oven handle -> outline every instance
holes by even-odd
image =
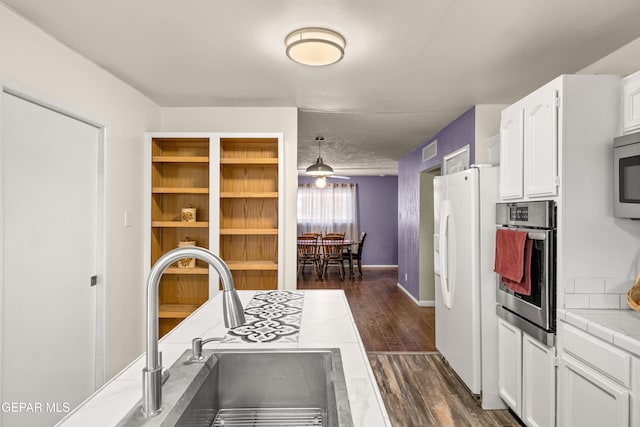
[[[447,309],[451,309],[452,305],[451,298],[452,290],[450,289],[449,276],[449,222],[451,215],[449,201],[445,200],[442,205],[440,219],[440,240],[439,244],[440,260],[440,282],[444,305]]]
[[[536,240],[543,241],[548,239],[547,235],[553,230],[543,230],[527,228],[515,227],[510,227],[498,226],[497,229],[510,230],[524,231],[528,233],[528,238],[532,240]]]

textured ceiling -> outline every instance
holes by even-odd
[[[565,0],[556,2],[533,0],[335,0],[183,0],[4,0],[5,4],[59,40],[150,97],[161,106],[294,106],[299,108],[299,167],[305,167],[317,158],[316,135],[324,135],[323,158],[335,168],[396,168],[396,161],[474,104],[508,104],[561,73],[574,73],[640,36],[640,2],[636,0]],[[284,54],[284,37],[292,30],[306,26],[320,26],[339,31],[348,40],[344,59],[333,66],[315,68],[306,67],[290,61]]]

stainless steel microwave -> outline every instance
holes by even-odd
[[[614,146],[613,150],[614,164],[614,215],[618,217],[636,219],[640,219],[640,132],[634,133],[614,138]]]

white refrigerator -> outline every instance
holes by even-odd
[[[498,364],[496,298],[497,275],[493,272],[495,249],[495,206],[497,202],[499,167],[474,167],[457,173],[436,177],[434,181],[434,259],[435,283],[436,347],[473,394],[481,395],[483,409],[504,409],[504,404],[498,395]]]

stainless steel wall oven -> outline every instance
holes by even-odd
[[[521,294],[510,289],[503,282],[503,278],[499,276],[497,288],[497,315],[515,325],[542,342],[553,345],[555,341],[556,277],[556,209],[554,201],[535,201],[531,202],[499,203],[496,206],[496,223],[498,229],[508,229],[522,231],[527,233],[527,238],[532,241],[530,270],[531,288],[530,295]]]

